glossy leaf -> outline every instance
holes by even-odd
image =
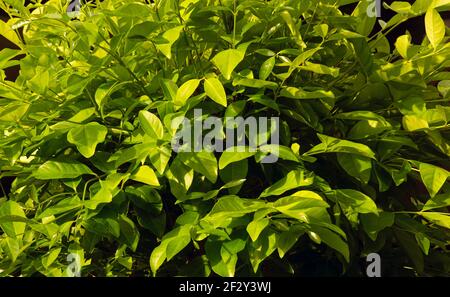
[[[227,100],[225,90],[222,84],[217,78],[211,77],[210,78],[206,78],[204,82],[204,89],[206,93],[207,96],[217,103],[225,107],[227,106]]]

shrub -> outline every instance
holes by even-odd
[[[15,82],[0,80],[0,165],[3,190],[0,202],[0,274],[62,276],[81,271],[81,275],[233,276],[272,275],[365,275],[365,257],[374,251],[381,254],[387,275],[449,275],[450,265],[448,250],[450,219],[447,208],[450,204],[449,170],[449,88],[450,84],[448,31],[438,11],[448,8],[447,1],[417,1],[411,6],[398,1],[390,7],[398,14],[383,26],[384,30],[369,36],[377,19],[367,16],[369,1],[360,1],[352,16],[341,13],[339,6],[355,1],[240,0],[171,0],[165,1],[109,0],[84,3],[80,13],[66,13],[66,2],[56,0],[22,6],[19,1],[3,1],[0,5],[12,18],[6,23],[0,22],[0,33],[21,48],[0,51],[2,70],[20,62],[11,59],[22,54],[20,75]],[[279,117],[280,145],[260,146],[257,152],[174,152],[170,144],[177,130],[172,120],[180,116],[194,120],[194,109],[201,109],[204,116]],[[408,32],[399,38],[391,50],[384,34],[413,16],[425,16],[427,38],[420,45],[411,43]],[[279,160],[274,164],[260,162],[265,155],[278,149]]]

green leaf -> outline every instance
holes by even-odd
[[[375,155],[373,151],[366,145],[346,140],[343,140],[336,138],[320,134],[318,134],[319,139],[323,142],[321,144],[317,145],[304,154],[307,155],[312,155],[324,153],[348,153],[355,154],[373,159],[375,159]]]
[[[215,184],[218,174],[218,166],[217,161],[213,153],[205,151],[199,152],[180,152],[178,155],[180,159],[183,163],[191,168],[195,171],[203,175],[210,181]]]
[[[160,186],[160,184],[156,175],[153,169],[146,165],[142,165],[144,166],[140,166],[136,172],[130,176],[130,179],[147,184],[147,185],[156,186]]]
[[[433,197],[427,201],[422,210],[423,211],[431,210],[432,209],[445,207],[450,206],[450,192],[448,193],[441,194]]]
[[[164,135],[164,128],[162,123],[160,119],[154,114],[145,110],[143,110],[139,112],[139,120],[142,127],[146,134],[155,139],[162,139]]]
[[[120,238],[120,225],[117,218],[96,216],[87,220],[82,225],[89,231],[101,236],[105,236],[108,237],[112,236],[116,238]]]
[[[325,193],[327,197],[336,202],[345,210],[352,210],[358,213],[371,213],[378,214],[377,206],[371,198],[364,194],[358,191],[351,189],[340,189]]]
[[[210,264],[213,271],[217,274],[223,277],[233,277],[235,273],[235,267],[238,259],[237,255],[232,253],[228,252],[228,250],[223,247],[223,242],[218,240],[214,240],[209,237],[205,245],[205,252]],[[226,255],[227,261],[224,261],[222,254]]]
[[[185,165],[177,158],[171,163],[169,170],[165,173],[168,179],[172,194],[179,199],[183,197],[192,185],[194,175],[194,171],[189,167]]]
[[[237,66],[244,58],[245,53],[242,51],[234,49],[229,49],[221,52],[216,55],[211,61],[221,72],[226,79],[229,80],[231,79],[231,75],[233,71]]]
[[[274,90],[278,88],[278,84],[274,82],[258,79],[254,79],[242,77],[238,77],[233,81],[233,85],[236,86],[238,85],[247,87],[259,89],[268,88]]]
[[[280,212],[284,214],[297,219],[305,222],[309,222],[312,220],[317,221],[328,222],[330,221],[329,216],[326,211],[329,206],[327,202],[325,202],[321,196],[311,191],[303,190],[295,193],[290,196],[279,199],[273,203],[273,207]]]
[[[45,209],[37,218],[44,218],[49,216],[56,215],[70,211],[77,209],[81,207],[82,207],[82,203],[79,197],[75,196],[70,198],[66,198],[54,205]]]
[[[220,170],[219,173],[221,180],[226,183],[234,181],[244,180],[247,176],[248,170],[248,161],[249,160],[246,159],[233,163],[230,164],[223,169]],[[228,189],[229,194],[234,194],[238,193],[242,186],[243,185],[241,185]]]
[[[206,78],[204,82],[204,89],[205,91],[207,96],[217,103],[225,107],[227,107],[227,102],[226,93],[224,88],[222,84],[218,79],[214,77],[209,77],[211,78]]]
[[[166,79],[162,79],[160,82],[161,88],[166,99],[166,100],[174,102],[176,99],[178,88],[174,81]]]
[[[120,231],[121,237],[122,237],[124,242],[132,251],[136,251],[139,241],[140,234],[139,234],[138,230],[135,225],[134,222],[125,215],[121,215],[119,218]]]
[[[184,106],[186,102],[192,95],[195,91],[199,85],[200,81],[199,79],[192,79],[187,81],[182,85],[180,87],[177,91],[176,96],[174,101],[175,105],[182,106]]]
[[[192,225],[184,225],[176,228],[172,230],[163,237],[160,245],[153,250],[150,257],[150,263],[151,269],[154,275],[155,275],[160,266],[163,264],[166,259],[169,260],[171,259],[188,245],[191,239],[190,232]]]
[[[67,137],[68,142],[75,145],[79,151],[84,157],[89,158],[93,156],[95,152],[96,146],[100,143],[104,142],[108,131],[106,127],[95,122],[94,122],[79,126],[73,128],[68,132]]]
[[[443,97],[447,97],[450,91],[450,80],[444,80],[439,82],[437,87],[439,92],[440,92]]]
[[[150,257],[150,266],[154,276],[156,273],[159,268],[164,262],[166,259],[166,245],[160,245],[153,249],[153,250]]]
[[[436,224],[445,228],[450,229],[450,215],[446,213],[430,212],[420,212],[419,214],[426,219]]]
[[[429,128],[429,126],[428,122],[424,119],[418,116],[414,115],[404,115],[403,118],[402,122],[403,126],[406,131],[415,131]]]
[[[277,246],[277,236],[275,232],[267,228],[259,237],[256,241],[250,243],[248,249],[250,261],[251,264],[255,273],[258,271],[259,266],[261,262],[272,254],[276,250]]]
[[[162,175],[164,172],[170,159],[172,152],[170,148],[162,146],[163,147],[160,147],[152,148],[149,153],[149,158],[153,166],[157,169],[158,173]]]
[[[297,88],[293,87],[286,87],[281,90],[280,95],[287,98],[296,99],[310,99],[331,98],[335,98],[335,97],[332,91],[319,90],[310,92]]]
[[[163,42],[157,43],[156,46],[168,59],[172,59],[172,46],[178,39],[182,30],[183,30],[183,26],[178,26],[167,30],[162,34]]]
[[[21,239],[23,236],[25,231],[26,223],[22,222],[13,221],[9,222],[7,221],[0,221],[0,226],[3,231],[7,235],[12,238],[17,238]],[[0,205],[0,218],[10,216],[14,216],[27,219],[25,213],[22,208],[17,202],[9,200],[5,202]]]
[[[43,164],[35,171],[33,175],[36,179],[45,180],[60,179],[64,179],[75,178],[85,174],[95,175],[86,165],[75,161],[66,162],[60,161],[48,161]]]
[[[250,151],[248,147],[230,147],[223,152],[219,160],[219,169],[222,169],[226,167],[230,164],[236,162],[246,159],[256,154],[256,152],[254,152]]]
[[[206,217],[203,218],[204,221],[215,228],[223,225],[229,223],[232,218],[242,217],[246,214],[254,212],[261,208],[265,206],[265,202],[252,199],[245,199],[232,195],[222,197],[218,200]]]
[[[437,10],[431,7],[427,11],[425,15],[425,24],[426,34],[432,46],[435,48],[441,43],[445,36],[445,24],[443,20]]]
[[[388,212],[382,212],[378,215],[370,213],[364,214],[361,215],[361,220],[363,228],[370,238],[374,241],[376,240],[379,232],[384,229],[393,225],[395,217],[394,213]]]
[[[269,153],[274,155],[281,159],[295,162],[299,162],[299,159],[297,155],[289,148],[285,146],[273,144],[266,144],[268,145],[263,145],[259,147],[259,151],[265,153]]]
[[[54,261],[56,260],[62,249],[61,248],[58,248],[51,250],[47,255],[42,258],[41,262],[46,269],[50,269],[49,268]]]
[[[329,30],[329,26],[326,24],[319,24],[314,26],[314,30],[317,34],[323,38],[325,38],[327,35]]]
[[[262,218],[264,219],[255,220],[251,222],[247,225],[246,229],[252,241],[256,241],[263,230],[269,225],[270,221],[268,218]]]
[[[271,57],[262,63],[260,68],[259,71],[259,79],[264,80],[266,80],[270,75],[275,65],[276,60],[274,56],[272,57]]]
[[[255,95],[251,95],[249,98],[250,101],[256,102],[260,104],[275,110],[280,113],[280,109],[278,105],[273,99],[266,96],[262,94],[257,94]]]
[[[329,66],[324,65],[307,62],[304,66],[299,66],[299,69],[313,72],[313,73],[330,75],[334,77],[338,77],[339,75],[339,68],[327,67]]]
[[[289,12],[286,10],[285,10],[281,12],[281,15],[283,19],[286,23],[295,41],[300,48],[306,48],[307,46],[303,40],[298,29],[296,24],[295,24],[293,19]]]
[[[106,98],[110,93],[111,95],[112,90],[117,83],[109,82],[107,83],[105,83],[99,86],[95,93],[95,101],[100,108],[103,108],[104,102]]]
[[[338,162],[347,173],[351,176],[355,178],[364,184],[368,184],[371,175],[372,165],[371,159],[367,157],[351,154],[338,153],[337,158]]]
[[[350,255],[349,248],[347,244],[340,236],[333,232],[328,229],[321,227],[317,226],[313,226],[312,229],[320,238],[322,242],[323,242],[343,255],[346,261],[349,262],[350,260]]]
[[[421,248],[425,255],[427,255],[429,254],[430,244],[430,240],[422,233],[418,233],[414,235],[416,236],[415,237],[417,242],[420,248]]]
[[[28,110],[31,104],[19,102],[14,102],[2,107],[0,111],[0,122],[16,122],[20,121],[23,116],[25,115]]]
[[[408,59],[408,49],[409,49],[411,45],[410,40],[410,36],[408,35],[403,35],[399,37],[398,36],[395,46],[398,52],[404,59]]]
[[[343,113],[340,113],[335,116],[337,118],[347,120],[359,120],[376,121],[381,123],[385,126],[391,126],[389,122],[383,117],[373,112],[369,111],[359,110],[360,111],[355,111]]]
[[[301,230],[296,230],[292,227],[291,230],[285,231],[277,235],[277,250],[280,257],[281,258],[283,258],[286,254],[295,244],[298,240],[300,236],[305,232]]]
[[[450,174],[447,170],[441,168],[430,164],[424,163],[420,163],[419,167],[420,175],[424,184],[429,192],[431,197],[434,197],[439,191],[443,185],[446,181]]]
[[[289,190],[294,189],[300,187],[308,186],[312,184],[314,180],[314,175],[308,174],[304,171],[299,169],[300,170],[295,170],[291,171],[282,179],[278,181],[268,188],[261,193],[260,198],[271,196],[276,196],[280,195]]]
[[[9,24],[4,22],[5,21],[0,20],[0,35],[4,37],[16,45],[20,48],[22,48],[22,43],[15,31],[11,28]]]

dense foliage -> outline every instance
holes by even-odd
[[[20,63],[20,75],[15,82],[6,81],[3,70],[0,74],[0,164],[2,187],[0,194],[0,275],[53,276],[70,275],[70,256],[79,255],[82,276],[154,275],[158,276],[345,275],[365,275],[366,256],[374,251],[381,255],[384,275],[449,275],[450,206],[450,145],[449,138],[450,45],[447,41],[448,30],[438,12],[449,8],[450,0],[418,0],[412,5],[397,1],[390,8],[398,14],[382,26],[384,30],[371,34],[377,19],[368,15],[370,1],[361,1],[351,15],[343,14],[338,7],[359,1],[345,0],[173,0],[161,1],[117,0],[92,1],[83,5],[80,13],[67,13],[67,1],[56,0],[24,6],[21,0],[3,0],[0,5],[11,17],[8,22],[0,22],[0,33],[21,48],[0,50],[1,70]],[[170,142],[177,130],[171,120],[181,115],[193,119],[193,108],[201,108],[204,116],[280,116],[279,162],[267,165],[260,162],[271,147],[253,153],[173,152]],[[424,16],[427,35],[421,44],[413,44],[407,31],[391,48],[384,35],[410,17]],[[24,55],[20,62],[12,58]]]

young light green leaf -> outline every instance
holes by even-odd
[[[164,128],[162,123],[160,119],[154,114],[148,111],[144,110],[143,110],[139,112],[139,120],[143,129],[144,130],[146,134],[155,139],[162,139],[164,135]]]
[[[450,229],[450,215],[446,213],[430,212],[420,212],[419,214],[423,217],[432,222],[436,224],[445,228]]]
[[[237,66],[244,58],[245,52],[239,50],[233,49],[229,49],[221,52],[216,55],[211,61],[221,72],[226,79],[229,80],[231,79],[231,75],[233,71]]]
[[[162,37],[164,41],[165,42],[157,43],[156,46],[168,59],[172,59],[172,46],[178,39],[182,30],[183,30],[183,26],[178,26],[165,31],[162,35]]]
[[[162,146],[164,147],[160,147],[152,148],[149,153],[149,158],[152,163],[152,164],[157,170],[159,174],[163,174],[169,162],[172,152],[170,148],[166,147]]]
[[[144,183],[153,186],[160,186],[160,184],[156,175],[153,169],[146,165],[142,165],[144,166],[139,167],[137,171],[133,174],[130,177],[130,179]]]
[[[425,24],[426,34],[431,44],[435,48],[441,43],[445,36],[445,24],[438,11],[431,6],[427,11],[425,15]]]
[[[182,85],[181,85],[176,94],[176,97],[174,103],[179,106],[184,106],[187,100],[190,98],[197,88],[201,80],[197,79],[192,79],[187,81]]]
[[[429,193],[431,197],[434,197],[439,191],[447,179],[450,175],[448,171],[439,167],[430,164],[424,163],[420,163],[419,168],[421,178]]]
[[[403,35],[399,37],[398,36],[397,42],[396,40],[395,46],[398,52],[404,59],[408,59],[408,50],[411,44],[410,43],[410,36],[408,35]]]
[[[0,20],[0,35],[6,38],[10,41],[16,45],[20,48],[22,48],[22,43],[16,32],[13,30],[9,24],[10,23],[5,23],[4,21]]]
[[[222,84],[218,79],[214,77],[209,77],[211,78],[206,78],[204,82],[204,89],[205,91],[207,96],[217,103],[225,107],[227,107],[227,102],[226,93],[224,88]]]

